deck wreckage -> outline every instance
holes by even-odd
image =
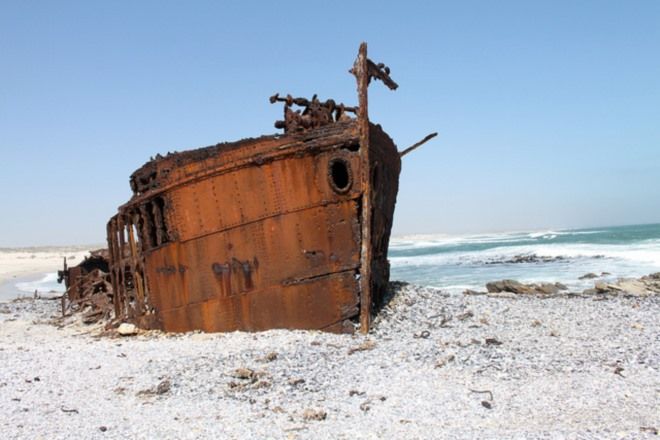
[[[269,102],[284,102],[284,119],[275,123],[284,133],[155,157],[132,174],[130,180],[133,196],[108,223],[109,273],[112,285],[114,314],[118,321],[130,321],[143,328],[177,332],[199,330],[211,332],[264,330],[273,328],[314,329],[337,332],[369,331],[372,315],[384,297],[389,279],[388,247],[398,186],[402,156],[433,137],[435,133],[400,153],[391,138],[378,126],[368,121],[368,84],[375,78],[394,91],[398,86],[390,77],[390,68],[367,59],[367,46],[363,42],[351,71],[357,80],[358,106],[351,107],[331,101],[275,96]]]

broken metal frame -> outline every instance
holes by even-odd
[[[151,226],[140,220],[140,212],[130,210],[126,212],[121,212],[110,219],[107,226],[108,247],[111,263],[110,267],[112,284],[114,293],[114,308],[115,316],[132,320],[143,326],[149,326],[148,318],[153,314],[149,301],[149,292],[148,285],[144,279],[144,268],[145,260],[142,245],[138,241],[137,236],[147,237],[151,235],[145,229]],[[161,234],[156,234],[163,242],[167,240]],[[157,207],[154,211],[158,215],[159,211]],[[146,215],[146,218],[157,218]],[[140,210],[145,213],[144,206]],[[139,233],[138,228],[142,229]]]
[[[58,271],[58,283],[65,283],[65,291],[61,298],[61,306],[62,316],[66,316],[69,311],[73,312],[84,311],[82,319],[85,324],[109,319],[112,314],[113,290],[109,273],[109,256],[107,250],[100,249],[95,251],[91,251],[90,255],[77,265],[69,267],[65,256],[63,270]]]

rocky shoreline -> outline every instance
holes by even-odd
[[[508,279],[486,283],[486,291],[477,291],[469,289],[464,291],[464,295],[485,295],[504,294],[527,295],[555,295],[559,294],[570,295],[583,295],[587,296],[598,295],[619,295],[640,297],[660,294],[660,272],[636,278],[620,278],[613,282],[595,281],[593,288],[585,289],[581,292],[569,292],[568,287],[561,283],[522,283],[516,280]],[[604,272],[599,276],[593,273],[584,274],[580,279],[595,279],[611,274]]]
[[[132,337],[105,333],[101,324],[86,326],[72,316],[61,322],[57,302],[30,299],[0,304],[0,410],[4,416],[0,423],[4,438],[70,438],[72,431],[83,438],[289,438],[293,439],[416,438],[653,438],[660,423],[657,409],[660,405],[660,295],[630,295],[614,289],[612,294],[574,295],[562,290],[555,294],[518,294],[507,291],[481,295],[455,295],[431,288],[392,282],[389,302],[382,308],[369,335],[336,335],[310,331],[273,330],[261,333],[204,334],[200,333],[171,334],[137,331]]]

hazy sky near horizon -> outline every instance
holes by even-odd
[[[127,177],[153,155],[276,132],[272,124],[281,117],[281,106],[267,103],[274,92],[356,103],[354,78],[348,73],[361,41],[368,41],[370,58],[389,65],[400,89],[393,93],[377,83],[370,87],[370,115],[403,149],[434,130],[440,136],[404,159],[393,234],[448,233],[575,227],[660,222],[660,1],[584,1],[344,2],[68,1],[46,2],[1,1],[0,12],[0,247],[105,242],[105,223],[131,195]]]

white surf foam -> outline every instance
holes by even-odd
[[[390,261],[393,266],[405,266],[410,265],[419,266],[453,264],[477,264],[494,261],[500,261],[509,259],[519,255],[535,255],[539,257],[555,258],[559,257],[575,259],[588,258],[607,258],[653,266],[660,267],[660,243],[654,241],[633,245],[606,245],[584,244],[552,244],[497,247],[481,251],[459,252],[452,252],[415,256],[391,256]]]
[[[550,240],[561,236],[582,235],[591,235],[606,232],[601,230],[543,230],[541,231],[519,231],[484,234],[450,235],[442,234],[423,234],[415,235],[395,236],[391,238],[390,245],[391,249],[396,250],[423,249],[423,248],[453,246],[460,245],[496,243],[513,243],[528,242],[531,240],[543,239]]]
[[[16,287],[19,291],[27,293],[33,293],[36,291],[40,294],[52,292],[63,293],[65,289],[64,284],[57,284],[57,273],[46,273],[42,277],[32,281],[19,282],[15,284]]]
[[[413,236],[399,237],[393,237],[390,242],[391,249],[396,250],[420,249],[432,247],[444,247],[460,245],[495,243],[514,243],[518,242],[529,241],[529,237],[525,234],[517,233],[503,233],[499,234],[454,236],[436,235]]]

